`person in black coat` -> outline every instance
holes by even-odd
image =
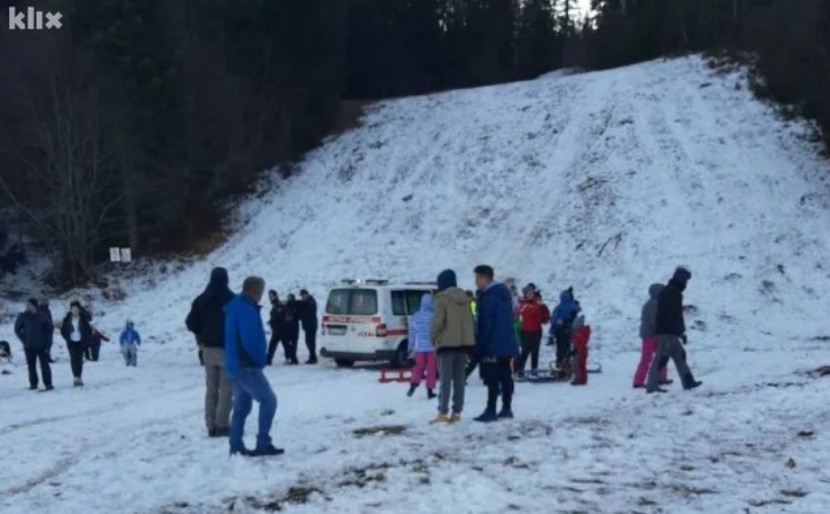
[[[273,365],[273,359],[278,346],[282,341],[286,362],[291,363],[292,355],[290,341],[287,336],[286,306],[280,301],[277,292],[272,289],[269,293],[269,300],[271,304],[269,323],[272,332],[267,355],[267,365]]]
[[[223,437],[229,434],[232,389],[230,378],[225,370],[225,307],[234,296],[229,287],[228,271],[218,266],[212,270],[209,283],[203,292],[193,302],[185,323],[187,327],[195,336],[198,346],[201,350],[206,377],[205,416],[206,428],[210,437]]]
[[[83,371],[84,353],[86,348],[90,343],[92,335],[92,330],[90,322],[91,318],[90,314],[86,311],[78,301],[73,301],[70,305],[70,310],[65,317],[61,326],[61,334],[66,342],[70,357],[71,368],[74,380],[73,386],[81,388],[84,384],[82,378]]]
[[[301,302],[300,309],[300,319],[305,337],[306,344],[309,354],[309,358],[306,364],[317,364],[316,345],[316,334],[318,329],[317,308],[316,300],[309,293],[306,289],[300,291]]]
[[[288,294],[285,306],[285,315],[286,331],[285,336],[288,342],[288,346],[291,351],[290,363],[294,365],[300,364],[297,358],[297,352],[300,327],[300,312],[301,304],[296,299],[295,294]]]
[[[50,363],[56,363],[51,354],[54,341],[54,322],[52,314],[50,309],[48,300],[45,299],[40,302],[39,307],[39,311],[46,316],[49,322],[50,328],[48,336],[48,344],[47,351],[48,359]]]
[[[688,269],[680,267],[675,270],[672,278],[658,296],[655,328],[658,350],[652,361],[647,378],[646,391],[650,393],[667,391],[659,387],[659,370],[665,367],[670,359],[674,361],[676,368],[684,389],[689,390],[700,386],[702,382],[696,381],[686,362],[686,353],[683,345],[687,342],[683,308],[683,294],[692,275]]]
[[[50,321],[40,309],[37,300],[33,298],[27,301],[26,311],[18,315],[14,329],[16,335],[23,345],[27,363],[29,377],[30,389],[37,390],[38,386],[37,364],[39,360],[45,391],[53,390],[52,376],[48,353],[49,339],[50,335],[54,329]]]

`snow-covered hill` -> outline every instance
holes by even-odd
[[[129,315],[147,340],[136,369],[124,370],[114,348],[106,348],[102,362],[88,367],[85,391],[72,390],[65,355],[56,369],[58,391],[48,395],[28,394],[20,358],[11,375],[0,377],[0,512],[225,512],[266,512],[279,506],[290,512],[724,512],[825,512],[830,501],[828,379],[813,379],[802,372],[830,362],[830,303],[828,165],[807,142],[803,124],[781,121],[771,108],[754,100],[742,73],[714,74],[699,57],[690,57],[595,73],[545,77],[536,81],[386,102],[373,108],[359,127],[310,154],[295,179],[263,184],[262,193],[239,208],[238,231],[211,257],[120,284],[129,293],[125,302],[96,302],[99,324],[113,333]],[[202,376],[182,323],[192,296],[202,290],[211,266],[226,266],[237,286],[247,274],[260,274],[281,293],[307,286],[323,302],[327,289],[344,277],[382,276],[394,279],[432,279],[444,267],[453,267],[470,288],[474,264],[491,263],[499,274],[537,283],[551,302],[560,290],[573,284],[594,329],[593,356],[605,368],[584,390],[562,385],[521,385],[516,393],[516,420],[485,427],[466,422],[456,428],[434,429],[427,424],[435,406],[422,399],[405,400],[402,387],[378,384],[373,369],[277,368],[268,371],[280,399],[276,438],[289,451],[284,458],[262,462],[228,461],[226,445],[204,438],[201,417]],[[677,264],[689,265],[694,275],[685,299],[692,305],[689,361],[704,385],[700,390],[651,397],[629,388],[639,349],[637,317],[649,283],[666,280]],[[468,391],[467,420],[483,408],[485,392],[476,380]],[[360,437],[353,431],[380,425],[397,425],[402,434]],[[11,340],[10,327],[2,327],[0,338]]]

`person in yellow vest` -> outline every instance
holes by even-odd
[[[477,302],[476,302],[474,294],[473,295],[472,291],[467,290],[466,293],[467,298],[469,299],[471,311],[474,317],[477,315]]]

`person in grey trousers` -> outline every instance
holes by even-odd
[[[219,267],[212,270],[210,281],[204,292],[195,299],[186,320],[186,326],[195,336],[202,353],[206,379],[205,412],[205,421],[209,437],[228,437],[230,433],[230,414],[232,402],[232,384],[225,368],[225,307],[234,296],[228,286],[229,280],[227,271],[223,268]]]
[[[439,377],[439,402],[438,415],[431,423],[438,425],[460,422],[464,404],[467,358],[475,344],[475,330],[472,311],[466,293],[457,287],[457,280],[455,272],[451,270],[445,270],[437,278],[438,292],[435,296],[434,311],[430,325],[430,339],[437,350]],[[449,402],[452,394],[452,415],[449,417]]]
[[[659,371],[667,365],[669,359],[673,360],[684,389],[689,390],[699,387],[703,382],[696,381],[687,364],[685,350],[682,346],[687,342],[683,308],[683,294],[692,275],[688,269],[680,267],[675,270],[672,278],[658,296],[655,330],[658,348],[657,353],[650,366],[646,383],[646,393],[660,392],[664,393],[668,391],[659,387]]]

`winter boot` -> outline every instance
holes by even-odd
[[[251,454],[251,456],[256,457],[273,456],[277,456],[281,455],[285,453],[284,449],[280,448],[277,448],[272,445],[268,445],[260,448],[255,449]]]
[[[513,412],[512,414],[512,409],[508,408],[502,408],[502,410],[498,413],[497,417],[500,419],[513,419],[514,417]]]
[[[683,384],[683,388],[686,390],[691,390],[696,388],[703,384],[701,381],[696,381],[691,373],[689,373],[684,376],[682,380]]]
[[[446,425],[451,423],[451,418],[449,417],[445,414],[439,414],[429,423],[432,425]]]
[[[460,422],[461,420],[461,414],[459,413],[452,413],[449,419],[449,423],[451,424],[455,424]]]
[[[84,384],[81,378],[76,377],[73,382],[73,386],[76,387],[83,387],[84,385]]]
[[[417,384],[410,384],[410,387],[407,393],[408,398],[409,397],[412,397],[418,386]]]
[[[243,447],[242,449],[238,450],[231,450],[230,455],[232,457],[237,455],[239,456],[248,457],[252,457],[254,456],[254,452]]]
[[[437,396],[433,389],[428,389],[427,392],[427,398],[430,400],[436,398]]]
[[[659,387],[655,388],[657,389],[651,390],[646,390],[647,393],[650,394],[657,392],[660,393],[667,393],[668,391]]]
[[[475,421],[485,423],[496,422],[499,418],[495,410],[491,410],[487,409],[479,416],[473,419]]]

